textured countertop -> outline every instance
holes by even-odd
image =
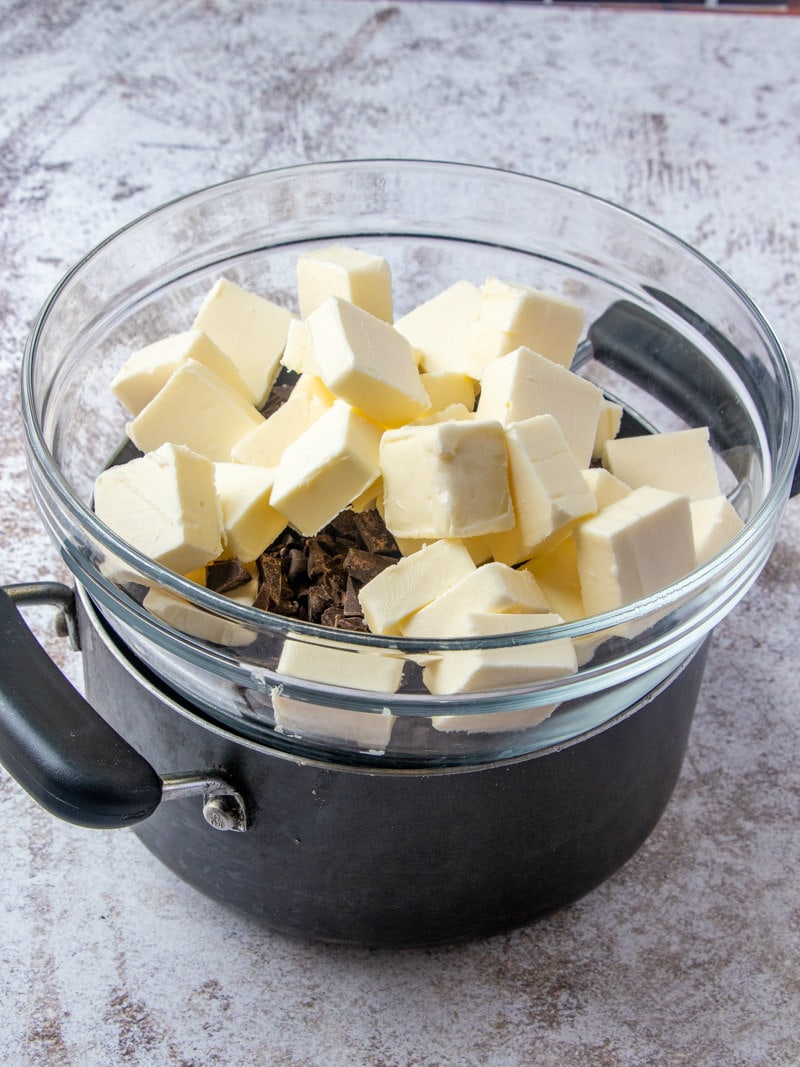
[[[33,2],[0,0],[0,371],[5,414],[0,426],[2,582],[66,577],[35,513],[25,472],[17,384],[23,343],[36,310],[64,271],[105,234],[166,199],[228,177],[295,162],[367,156],[435,157],[502,166],[568,182],[648,215],[715,259],[755,299],[800,366],[800,18],[481,3],[387,3],[362,0],[170,0]],[[103,833],[73,828],[38,811],[14,782],[0,771],[0,1060],[5,1064],[55,1067],[265,1065],[272,1067],[515,1067],[519,1065],[797,1065],[800,1061],[800,698],[797,675],[800,503],[792,502],[772,558],[756,587],[716,633],[684,770],[670,807],[648,843],[621,872],[585,899],[536,925],[464,947],[392,954],[290,941],[219,908],[176,880],[126,831]],[[80,660],[51,635],[48,612],[34,611],[32,625],[71,677],[79,679]]]

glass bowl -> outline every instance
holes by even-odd
[[[719,268],[672,234],[625,210],[573,188],[532,177],[473,166],[428,161],[366,160],[285,168],[217,185],[159,207],[108,238],[70,271],[48,299],[33,327],[23,362],[23,405],[32,488],[44,521],[71,571],[124,646],[173,691],[211,719],[243,736],[300,755],[393,767],[471,764],[520,755],[574,740],[607,722],[651,692],[692,657],[705,637],[751,587],[769,556],[792,482],[800,437],[797,387],[781,346],[754,304]],[[124,448],[126,413],[111,396],[110,381],[133,349],[190,326],[201,299],[220,274],[296,311],[295,266],[298,253],[336,242],[383,254],[390,263],[397,317],[461,278],[480,284],[489,275],[554,292],[582,305],[587,325],[573,368],[625,407],[624,432],[656,432],[707,424],[723,489],[745,523],[721,553],[673,585],[619,610],[547,629],[460,640],[416,640],[343,632],[262,612],[210,591],[144,558],[96,518],[91,506],[94,479]],[[575,673],[487,691],[436,695],[427,690],[422,669],[443,656],[567,640],[574,642],[580,666]],[[346,684],[282,675],[277,666],[286,641],[337,651],[348,665]],[[216,641],[177,629],[144,610],[141,593],[152,587],[188,600],[206,620],[217,620]],[[359,687],[367,656],[397,660],[400,688],[388,694]]]

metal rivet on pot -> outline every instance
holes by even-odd
[[[226,831],[240,829],[241,814],[236,803],[232,798],[225,796],[211,796],[204,799],[203,810],[203,815],[205,819],[214,829]]]

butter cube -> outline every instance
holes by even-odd
[[[567,638],[556,638],[542,643],[469,650],[450,650],[434,655],[423,670],[423,679],[430,692],[437,695],[453,693],[486,692],[561,678],[577,672],[577,662],[572,642]],[[524,709],[524,714],[512,712],[436,717],[433,723],[436,729],[477,731],[504,729],[534,725],[548,716],[556,705]],[[466,636],[488,636],[526,631],[561,625],[564,619],[553,613],[536,614],[474,614],[466,618]]]
[[[126,427],[128,436],[142,452],[152,451],[167,442],[183,445],[213,461],[230,461],[233,448],[241,439],[264,421],[262,415],[216,375],[195,360],[187,359],[173,374],[154,398]]]
[[[278,674],[314,682],[339,686],[346,688],[385,693],[394,693],[399,688],[404,666],[403,656],[351,646],[316,641],[312,643],[299,638],[290,637],[284,643],[277,669]]]
[[[459,543],[465,547],[476,567],[493,559],[485,537],[476,536],[467,538],[454,539],[454,543]],[[430,543],[430,539],[404,538],[395,538],[399,551],[405,556],[413,554]]]
[[[402,636],[440,638],[464,636],[464,620],[467,615],[477,613],[528,613],[549,612],[549,605],[532,575],[524,570],[516,570],[501,563],[490,562],[467,574],[450,588],[400,623]]]
[[[270,496],[274,479],[274,470],[267,468],[236,463],[216,463],[215,468],[215,482],[222,515],[224,549],[221,558],[237,557],[244,563],[254,561],[275,539],[287,527],[286,519],[270,505]]]
[[[577,550],[574,537],[570,535],[547,552],[532,559],[524,565],[524,569],[530,572],[536,581],[552,612],[556,613],[569,623],[585,617],[578,569]]]
[[[393,314],[390,267],[383,257],[348,247],[333,246],[301,254],[296,261],[298,296],[301,317],[306,318],[330,297],[338,297],[364,310],[387,323],[392,323]]]
[[[479,289],[468,281],[459,281],[397,320],[394,324],[395,329],[403,335],[420,355],[419,364],[422,371],[435,374],[446,373],[469,374],[465,362],[465,353],[470,332],[480,304],[481,296]]]
[[[393,693],[399,688],[403,671],[403,658],[389,654],[345,646],[317,642],[311,643],[289,637],[284,645],[277,669],[279,674],[320,683],[381,693]],[[281,731],[307,736],[348,741],[361,750],[376,751],[384,750],[389,741],[395,718],[386,708],[383,713],[364,712],[320,706],[288,697],[275,690],[272,699],[276,725]]]
[[[474,419],[475,413],[461,403],[453,403],[441,410],[434,411],[414,421],[413,425],[429,425],[440,423]]]
[[[382,506],[383,484],[379,474],[359,495],[352,500],[349,506],[350,510],[356,513],[361,513],[373,509],[377,510]]]
[[[475,566],[466,548],[458,540],[440,540],[424,547],[387,568],[363,586],[359,593],[359,600],[368,626],[372,633],[394,635],[400,634],[400,626],[406,618],[445,592],[461,579],[475,570]]]
[[[721,495],[709,438],[708,427],[621,438],[606,442],[603,453],[603,465],[614,475],[633,488],[647,485],[688,496],[693,501]]]
[[[151,401],[177,369],[190,358],[204,365],[238,393],[247,401],[251,399],[247,388],[234,364],[201,330],[192,329],[159,340],[133,353],[128,359],[112,381],[110,390],[134,417]]]
[[[328,410],[284,450],[277,468],[271,498],[271,506],[284,515],[303,536],[312,536],[343,510],[376,479],[379,472],[379,448],[381,428],[341,400],[337,400]]]
[[[396,717],[386,708],[379,713],[371,713],[320,705],[288,697],[277,689],[273,691],[272,700],[275,723],[277,732],[316,740],[345,742],[364,754],[383,755],[390,740]]]
[[[690,506],[695,547],[698,565],[706,562],[723,549],[733,537],[743,527],[743,522],[733,506],[725,496],[718,496],[691,502]]]
[[[221,520],[216,494],[213,463],[185,448],[166,443],[161,448],[125,464],[108,468],[99,475],[94,485],[94,505],[97,516],[121,538],[143,554],[177,573],[185,574],[217,557],[222,549]]]
[[[203,330],[233,362],[250,391],[252,403],[259,408],[265,403],[279,368],[279,362],[285,346],[292,313],[285,308],[243,288],[223,277],[218,280],[203,300],[194,322],[194,327]]]
[[[507,283],[490,276],[482,287],[480,304],[466,350],[467,358],[477,377],[482,377],[483,370],[488,363],[522,346],[529,348],[562,367],[570,367],[583,326],[583,313],[578,305],[548,293],[525,286]]]
[[[475,383],[473,379],[463,374],[452,372],[440,372],[436,373],[421,373],[420,378],[423,387],[429,398],[432,412],[441,412],[454,405],[462,406],[471,412],[475,404]]]
[[[263,422],[239,441],[232,450],[232,457],[236,462],[265,467],[277,466],[286,447],[294,441],[333,405],[335,398],[320,379],[310,374],[302,374],[286,401]]]
[[[506,432],[510,484],[516,523],[510,532],[487,534],[488,545],[495,559],[510,565],[529,559],[535,553],[544,551],[556,541],[564,538],[579,519],[597,511],[596,499],[586,483],[560,428],[553,415],[541,415],[511,425]]]
[[[398,426],[417,418],[430,409],[430,402],[424,389],[408,342],[389,325],[356,306],[332,297],[315,310],[307,320],[311,333],[315,358],[322,379],[329,390],[383,426]]]
[[[547,413],[556,419],[579,467],[583,469],[590,465],[603,393],[596,386],[543,356],[525,347],[521,347],[489,363],[485,370],[477,409],[478,417],[497,419],[505,426]]]
[[[384,486],[384,521],[394,536],[433,539],[471,537],[510,529],[515,521],[508,482],[507,461],[503,428],[493,419],[443,422],[429,425],[408,426],[385,432],[380,445],[380,463]]]
[[[595,497],[598,511],[604,508],[628,495],[631,491],[630,487],[601,467],[585,469],[581,473],[589,489]]]
[[[151,588],[143,600],[143,607],[173,629],[211,643],[235,647],[245,647],[255,640],[256,634],[245,627],[228,619],[214,615],[171,592],[158,588]]]
[[[299,374],[308,374],[319,378],[319,373],[313,353],[313,344],[309,327],[305,320],[292,318],[289,324],[285,348],[280,361],[282,366]]]
[[[616,437],[620,430],[623,411],[622,406],[603,397],[601,401],[592,458],[600,461],[606,443]]]
[[[584,609],[588,616],[617,608],[662,589],[695,569],[696,559],[688,497],[656,488],[640,487],[577,526],[574,532]]]

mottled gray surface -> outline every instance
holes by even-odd
[[[799,364],[800,19],[557,9],[519,5],[362,2],[358,0],[173,0],[0,2],[0,384],[7,411],[0,427],[4,582],[63,575],[34,511],[26,479],[16,396],[20,356],[32,316],[64,269],[109,231],[168,198],[211,182],[273,166],[327,158],[383,155],[437,157],[499,165],[569,182],[652,216],[719,262],[756,299]],[[218,909],[175,880],[126,832],[103,834],[59,824],[34,808],[3,773],[0,787],[3,878],[0,882],[0,1057],[4,1064],[91,1067],[113,1064],[428,1067],[436,1065],[796,1065],[800,1060],[800,726],[797,673],[800,504],[790,504],[778,546],[757,588],[718,630],[684,773],[667,814],[647,845],[621,873],[579,904],[535,926],[468,947],[393,955],[291,942]],[[48,636],[47,642],[74,678],[80,664]],[[35,613],[36,632],[47,635],[47,613]]]

